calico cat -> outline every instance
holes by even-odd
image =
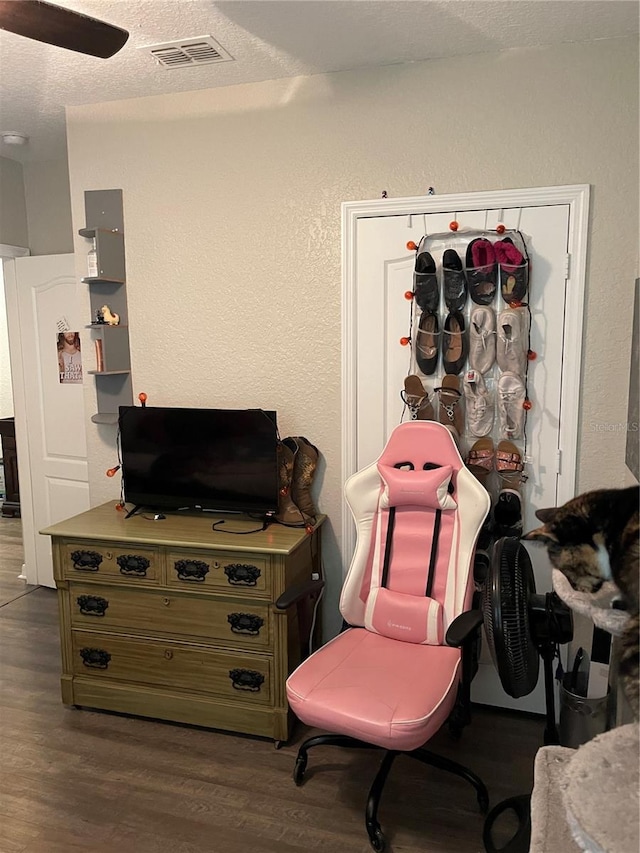
[[[551,564],[562,572],[576,590],[583,592],[596,592],[606,580],[612,580],[618,588],[629,618],[622,640],[619,671],[622,684],[636,718],[639,710],[638,686],[639,682],[639,510],[640,486],[625,489],[597,490],[580,495],[558,508],[540,509],[535,514],[544,525],[524,535],[522,539],[542,542],[546,545]]]

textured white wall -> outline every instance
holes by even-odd
[[[282,435],[304,434],[321,448],[325,462],[319,478],[321,510],[330,516],[324,542],[329,582],[326,616],[328,631],[337,625],[335,609],[340,583],[338,548],[342,513],[340,377],[341,355],[340,202],[379,197],[383,189],[393,197],[423,195],[431,184],[441,193],[580,183],[593,185],[578,488],[619,484],[624,476],[624,434],[597,431],[597,423],[626,420],[631,318],[628,302],[638,265],[638,46],[633,38],[490,54],[71,108],[68,112],[68,139],[74,230],[84,224],[83,190],[120,187],[124,190],[128,291],[134,392],[147,391],[151,405],[275,407]],[[114,461],[112,428],[88,426],[92,503],[115,497],[114,483],[103,476]],[[85,241],[76,236],[78,274],[84,274]],[[87,387],[88,407],[93,408],[93,391]]]
[[[28,227],[29,247],[32,255],[61,254],[74,252],[68,165],[66,158],[24,164],[23,168]]]
[[[28,247],[28,233],[25,196],[23,178],[23,168],[21,163],[10,158],[0,157],[0,243],[10,245],[24,247]]]

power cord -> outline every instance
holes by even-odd
[[[323,585],[314,604],[308,644],[308,652],[310,656],[313,652],[313,642],[316,625],[318,609],[321,601],[324,595],[324,585]],[[321,558],[318,567],[319,571],[312,571],[311,579],[314,581],[324,581],[324,566]],[[313,567],[313,540],[309,538],[310,558],[310,562]]]

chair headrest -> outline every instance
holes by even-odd
[[[454,473],[465,467],[451,434],[445,426],[436,422],[415,420],[402,423],[394,428],[379,458],[378,463],[394,466],[398,463],[410,462],[417,469],[422,469],[426,462],[441,466],[450,465]]]
[[[378,462],[377,467],[385,486],[380,501],[380,507],[385,508],[391,507],[414,506],[447,510],[456,508],[457,504],[449,492],[453,467],[449,465],[417,470],[412,467],[399,467],[400,463],[394,466],[388,465]]]

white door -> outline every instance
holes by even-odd
[[[25,575],[28,582],[54,587],[50,537],[40,536],[38,530],[90,508],[89,496],[83,392],[82,351],[78,351],[76,335],[84,328],[82,306],[75,272],[73,254],[19,258],[6,264],[4,270],[14,397],[20,492],[25,560]]]
[[[402,346],[399,339],[412,336],[411,303],[404,295],[412,290],[415,253],[407,249],[407,241],[418,243],[424,234],[441,235],[430,240],[428,247],[439,269],[443,252],[448,248],[456,249],[464,261],[465,246],[481,231],[503,223],[507,229],[519,229],[526,239],[531,262],[529,305],[531,310],[531,347],[538,355],[528,372],[528,395],[534,406],[528,414],[526,452],[528,480],[523,489],[525,530],[537,526],[534,513],[538,508],[557,505],[572,496],[575,479],[575,457],[575,439],[567,436],[578,429],[573,415],[563,431],[562,417],[568,390],[580,361],[579,341],[567,359],[566,311],[570,248],[572,244],[572,209],[570,203],[492,208],[469,205],[469,210],[447,209],[445,197],[438,212],[383,215],[356,218],[353,234],[353,274],[352,373],[354,405],[352,463],[356,471],[376,460],[392,430],[403,419],[408,420],[400,394],[406,374],[415,371],[415,357],[410,346]],[[529,697],[513,701],[503,691],[485,645],[481,666],[472,688],[473,701],[539,712],[544,712],[543,680]],[[531,548],[538,592],[551,590],[550,566],[542,549]],[[433,377],[422,377],[429,392],[440,385],[442,369]],[[494,306],[497,312],[506,306],[498,294]],[[450,221],[459,221],[459,232],[449,230]],[[473,441],[464,438],[462,450],[463,456]],[[492,434],[495,442],[500,438],[497,424]],[[472,304],[469,298],[466,309],[467,323]],[[495,389],[496,375],[487,384]],[[565,468],[562,482],[561,459]],[[523,451],[524,442],[516,442]]]

